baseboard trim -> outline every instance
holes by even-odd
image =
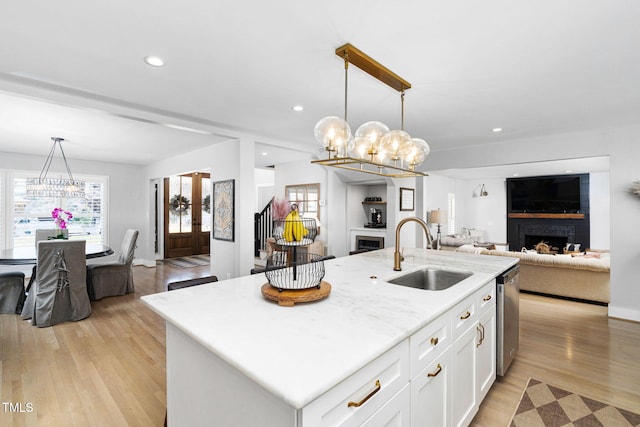
[[[609,317],[624,320],[636,322],[640,322],[640,311],[636,310],[609,305]]]

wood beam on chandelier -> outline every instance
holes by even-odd
[[[348,43],[336,49],[335,54],[364,71],[385,84],[400,92],[411,88],[411,84],[369,56],[352,45]]]

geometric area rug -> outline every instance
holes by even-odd
[[[210,255],[192,255],[194,256],[171,258],[167,258],[163,262],[177,267],[184,268],[189,268],[193,267],[200,266],[210,265]]]
[[[580,427],[593,426],[617,427],[640,426],[640,414],[630,412],[559,388],[534,379],[529,378],[519,404],[509,425],[511,427],[556,426],[576,426]]]

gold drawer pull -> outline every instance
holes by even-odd
[[[484,326],[480,323],[478,323],[477,330],[480,334],[479,340],[477,344],[476,345],[477,347],[481,346],[485,338],[485,330]]]
[[[471,315],[472,314],[468,311],[466,311],[466,313],[464,315],[460,316],[461,321],[462,320],[465,320],[469,318]]]
[[[439,338],[437,337],[432,337],[430,341],[433,346],[436,346],[439,342]]]
[[[483,300],[483,301],[487,302],[485,301],[490,301],[492,298],[492,296],[490,295],[488,295],[484,297]]]
[[[427,376],[430,377],[436,377],[442,370],[442,366],[439,364],[437,364],[437,369],[436,371],[432,373],[428,373]]]
[[[361,400],[358,402],[349,401],[348,403],[348,407],[359,407],[365,403],[374,395],[381,389],[381,384],[379,380],[376,380],[376,388]]]

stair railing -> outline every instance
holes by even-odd
[[[260,257],[260,250],[266,250],[266,244],[267,238],[272,236],[273,222],[272,208],[273,198],[272,198],[260,213],[254,213],[254,245],[255,257]]]

